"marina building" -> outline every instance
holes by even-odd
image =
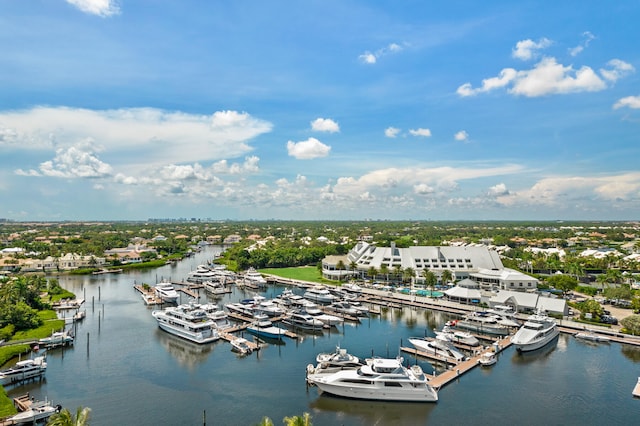
[[[445,271],[449,271],[454,281],[470,279],[477,283],[481,290],[504,290],[523,291],[536,289],[538,280],[525,274],[504,267],[498,253],[486,246],[479,245],[457,246],[413,246],[405,248],[398,247],[393,243],[388,247],[379,247],[360,240],[345,256],[327,256],[322,263],[322,273],[324,278],[335,280],[343,280],[351,278],[369,279],[372,267],[377,272],[376,277],[381,277],[410,269],[414,272],[415,282],[424,282],[423,271],[427,270],[433,272],[440,282]]]

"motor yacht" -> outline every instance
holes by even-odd
[[[179,296],[179,294],[171,283],[162,282],[162,283],[157,284],[154,288],[157,297],[159,297],[163,302],[168,303],[177,303]]]
[[[40,423],[46,420],[54,414],[60,412],[62,408],[61,405],[54,405],[49,401],[33,401],[27,410],[23,411],[12,416],[7,419],[8,423],[6,424],[15,425],[25,424],[34,425]]]
[[[542,348],[556,338],[559,334],[559,330],[554,319],[541,312],[529,316],[527,320],[511,339],[511,341],[519,352],[523,352],[536,350]]]
[[[428,379],[417,364],[408,369],[402,365],[402,358],[392,359],[373,358],[367,360],[367,364],[355,369],[346,369],[330,374],[309,374],[307,378],[308,382],[315,385],[322,392],[343,397],[370,400],[393,401],[437,402],[438,398],[437,391],[428,383]]]
[[[437,337],[435,338],[426,337],[422,338],[414,337],[408,339],[411,344],[419,350],[430,355],[441,358],[448,362],[457,363],[465,360],[466,356],[460,352],[448,341]]]
[[[176,307],[169,307],[162,310],[155,310],[151,313],[157,321],[159,328],[167,332],[190,341],[200,344],[214,342],[220,338],[213,321],[207,315],[205,311],[194,304],[183,304]]]
[[[317,365],[309,364],[307,367],[307,376],[311,374],[330,374],[347,369],[355,369],[365,365],[365,361],[356,356],[349,354],[346,349],[341,348],[337,345],[335,352],[323,353],[319,353],[316,358]]]
[[[249,344],[249,343],[245,338],[239,337],[234,337],[230,342],[233,351],[238,353],[242,355],[247,355],[253,353],[253,348]]]
[[[43,376],[46,371],[47,365],[45,356],[39,356],[32,359],[28,359],[19,361],[13,366],[0,372],[0,385],[5,386],[25,380]]]
[[[247,331],[259,337],[274,339],[280,340],[286,334],[286,330],[277,326],[273,325],[272,321],[265,315],[258,315],[251,324],[247,327]]]
[[[208,318],[214,322],[214,327],[218,330],[224,330],[232,327],[233,325],[230,321],[226,312],[220,308],[217,304],[213,303],[199,304],[198,306],[200,309],[204,310]]]
[[[187,281],[195,283],[203,283],[206,281],[216,281],[220,273],[212,270],[204,265],[198,265],[195,271],[190,271],[186,279]]]
[[[478,358],[478,363],[482,366],[487,367],[496,364],[497,360],[497,355],[495,352],[491,351],[487,351],[483,353],[482,353],[479,359]]]
[[[243,284],[248,287],[255,288],[262,288],[266,286],[267,282],[265,278],[255,269],[251,267],[244,273],[243,278]]]
[[[456,330],[446,325],[439,331],[435,331],[436,336],[441,339],[446,340],[454,344],[458,343],[463,344],[469,346],[476,346],[480,345],[480,341],[474,336],[470,333],[460,330]]]
[[[316,287],[311,287],[306,290],[303,297],[313,302],[325,304],[332,303],[336,298],[330,291],[322,286],[314,286]]]
[[[474,333],[504,336],[509,334],[510,328],[506,325],[500,324],[495,316],[491,314],[487,314],[486,312],[471,312],[459,320],[454,320],[451,325],[458,329],[464,329]]]
[[[231,293],[231,290],[220,281],[216,280],[208,280],[203,282],[203,286],[206,291],[214,295],[222,295],[227,293]]]
[[[323,322],[316,318],[303,311],[293,311],[288,313],[282,322],[287,325],[295,329],[306,331],[310,331],[314,332],[321,331],[325,326]]]

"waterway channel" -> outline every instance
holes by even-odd
[[[314,425],[492,424],[497,425],[635,424],[640,416],[640,400],[632,399],[631,392],[640,374],[640,348],[617,344],[588,344],[562,334],[556,344],[531,354],[520,355],[512,347],[504,351],[496,365],[490,368],[476,368],[440,390],[438,403],[388,403],[350,400],[318,395],[317,389],[305,384],[305,366],[314,361],[316,353],[331,351],[338,345],[359,356],[396,356],[400,345],[408,346],[407,337],[421,336],[444,323],[450,317],[443,313],[409,308],[384,310],[381,315],[319,335],[303,335],[297,340],[288,339],[282,345],[270,345],[247,357],[239,358],[225,341],[204,345],[195,345],[162,332],[151,315],[152,307],[147,307],[133,285],[143,283],[153,284],[164,278],[181,281],[200,264],[210,260],[219,248],[210,247],[178,264],[144,272],[134,271],[111,275],[58,277],[62,286],[85,298],[86,319],[77,325],[75,346],[49,351],[46,380],[8,389],[9,396],[15,396],[29,392],[38,399],[47,398],[74,411],[78,407],[91,407],[91,425],[254,425],[267,415],[278,425],[284,417],[310,412]],[[218,302],[237,301],[251,296],[250,292],[236,289]],[[282,291],[283,287],[271,286],[263,294],[270,297]],[[430,374],[434,368],[425,360],[417,361]]]

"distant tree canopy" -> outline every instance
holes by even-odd
[[[257,268],[272,268],[296,266],[315,265],[328,255],[336,255],[346,253],[345,247],[341,245],[322,243],[315,243],[311,245],[303,245],[299,242],[281,241],[271,242],[261,247],[248,250],[247,244],[239,244],[235,245],[224,252],[223,257],[228,265],[235,263],[235,269],[242,270],[252,267]]]
[[[578,280],[571,276],[563,274],[557,274],[551,276],[546,280],[547,284],[561,291],[566,294],[567,292],[575,289],[578,285]]]

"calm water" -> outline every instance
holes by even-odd
[[[31,384],[9,390],[10,397],[30,391],[38,399],[48,398],[74,411],[79,405],[92,408],[91,425],[201,425],[205,416],[207,425],[253,425],[266,415],[278,425],[283,417],[310,412],[315,425],[474,424],[520,425],[613,424],[636,424],[640,415],[640,401],[631,398],[631,391],[640,373],[640,349],[618,344],[585,344],[562,334],[556,345],[529,355],[519,355],[511,348],[503,352],[498,364],[489,369],[476,368],[439,391],[440,401],[436,404],[388,403],[348,400],[318,395],[316,388],[307,388],[304,378],[306,365],[313,362],[318,352],[333,351],[338,344],[359,356],[395,356],[401,343],[411,336],[422,335],[446,321],[447,317],[436,312],[392,309],[357,326],[349,325],[321,336],[306,336],[298,341],[287,339],[283,345],[271,345],[248,357],[239,358],[224,341],[202,346],[189,343],[160,331],[133,284],[145,282],[153,284],[163,278],[184,279],[189,271],[212,257],[214,249],[210,248],[176,266],[168,266],[149,272],[135,272],[110,276],[61,277],[60,284],[86,299],[87,318],[77,327],[75,347],[49,352],[46,382]],[[252,296],[237,289],[219,302],[234,301]],[[281,292],[283,287],[271,287],[264,295],[271,296]],[[427,373],[434,370],[428,362],[418,362]]]

